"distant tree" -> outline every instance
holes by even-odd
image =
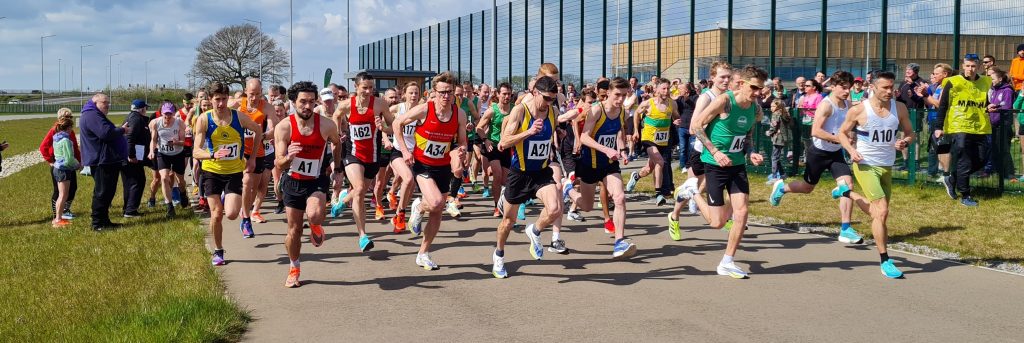
[[[196,57],[190,74],[204,83],[218,81],[243,86],[246,79],[259,77],[262,69],[264,84],[279,84],[287,80],[286,74],[289,66],[289,57],[287,52],[277,46],[276,42],[254,25],[250,24],[226,26],[202,40],[196,48]],[[259,53],[262,49],[262,59]]]

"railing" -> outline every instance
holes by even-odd
[[[76,113],[81,112],[82,105],[74,104],[49,104],[40,106],[39,104],[0,104],[0,113],[51,113],[55,114],[61,108],[67,108]],[[130,111],[130,105],[111,105],[110,111]]]

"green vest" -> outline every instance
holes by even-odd
[[[945,133],[992,134],[992,129],[986,106],[990,87],[992,82],[988,76],[981,76],[975,81],[966,80],[961,74],[953,77],[947,78],[943,81],[943,89],[947,84],[951,85],[949,92],[949,109],[946,115],[943,127]]]
[[[471,125],[474,124],[471,110],[471,106],[474,108],[478,108],[478,104],[479,98],[474,98],[472,102],[468,101],[464,98],[460,100],[460,106],[466,114],[467,118],[467,123]],[[475,129],[467,131],[467,140],[471,141],[477,139],[477,135]]]
[[[495,143],[500,142],[501,130],[502,122],[506,114],[501,112],[498,103],[494,103],[492,106],[492,111],[493,113],[491,121],[490,140]]]
[[[727,91],[730,107],[726,117],[716,116],[707,127],[705,131],[715,148],[729,157],[733,166],[744,165],[746,161],[744,149],[746,136],[756,121],[757,109],[757,104],[752,101],[748,108],[742,108],[737,104],[733,91]],[[704,149],[701,156],[701,161],[712,165],[719,166],[708,149]]]

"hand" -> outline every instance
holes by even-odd
[[[155,153],[151,151],[148,155],[148,157],[150,160],[154,160],[155,158]]]
[[[681,119],[677,118],[678,119],[673,120],[673,124],[677,126],[678,127],[682,125],[683,121]]]
[[[631,141],[635,143],[636,142],[639,140],[639,134],[637,133],[635,133],[631,135],[630,134],[629,138]]]
[[[126,124],[121,127],[124,129],[124,135],[130,135],[133,129]]]
[[[467,121],[466,128],[467,132],[470,132],[475,130],[475,126],[471,123],[468,123]]]
[[[928,85],[923,83],[914,89],[914,90],[916,94],[920,97],[924,97],[925,96],[925,92],[927,89]]]
[[[857,151],[854,151],[850,153],[850,158],[852,162],[858,163],[862,161],[863,160],[863,156]]]
[[[378,129],[381,128],[385,127],[385,123],[381,116],[376,116],[375,119],[375,125]]]
[[[713,155],[714,158],[718,165],[722,167],[727,167],[732,165],[732,162],[730,158],[726,155],[720,151],[716,151]]]
[[[466,158],[467,154],[467,150],[465,146],[459,146],[456,150],[456,155],[463,164],[464,164],[469,161]]]
[[[230,154],[230,150],[225,148],[222,148],[215,152],[213,156],[215,159],[219,159],[227,156]]]
[[[394,146],[393,145],[389,139],[384,139],[386,140],[382,140],[382,144],[384,149],[388,151],[389,151],[393,150]]]
[[[128,160],[129,163],[138,163],[138,160],[134,159],[136,158],[129,157]]]
[[[935,130],[934,133],[934,137],[937,139],[941,138],[944,132],[942,131],[944,130]]]
[[[581,145],[579,141],[577,140],[574,145],[573,150],[573,154],[576,155],[580,153],[581,149]]]
[[[999,106],[996,104],[989,104],[988,107],[988,111],[991,112],[995,112],[999,110]]]
[[[301,152],[302,149],[300,144],[296,142],[293,142],[288,146],[287,151],[287,155],[286,155],[289,161],[293,159],[297,156],[297,154]]]
[[[895,148],[898,150],[902,150],[906,148],[907,147],[909,143],[904,139],[898,139],[895,144]]]
[[[405,149],[402,153],[404,162],[409,166],[412,166],[414,162],[414,158],[413,154],[406,150]]]
[[[611,161],[615,161],[620,159],[620,155],[618,151],[615,150],[610,148],[606,148],[603,152]]]
[[[750,159],[752,163],[756,166],[759,166],[763,163],[764,159],[763,155],[762,155],[758,153],[751,153],[750,155]]]
[[[484,144],[487,152],[490,152],[494,151],[494,147],[493,142],[492,142],[488,139],[487,141],[486,139]]]
[[[532,125],[531,126],[527,131],[528,132],[532,135],[534,135],[538,133],[543,129],[544,121],[544,120],[539,118],[534,120]]]

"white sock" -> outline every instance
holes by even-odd
[[[725,255],[723,255],[723,257],[720,263],[721,264],[730,264],[734,262],[733,256]]]
[[[552,234],[552,242],[559,240],[560,236],[558,231],[553,231]]]
[[[299,268],[300,267],[300,263],[299,259],[295,259],[290,261],[290,266],[295,268]]]

